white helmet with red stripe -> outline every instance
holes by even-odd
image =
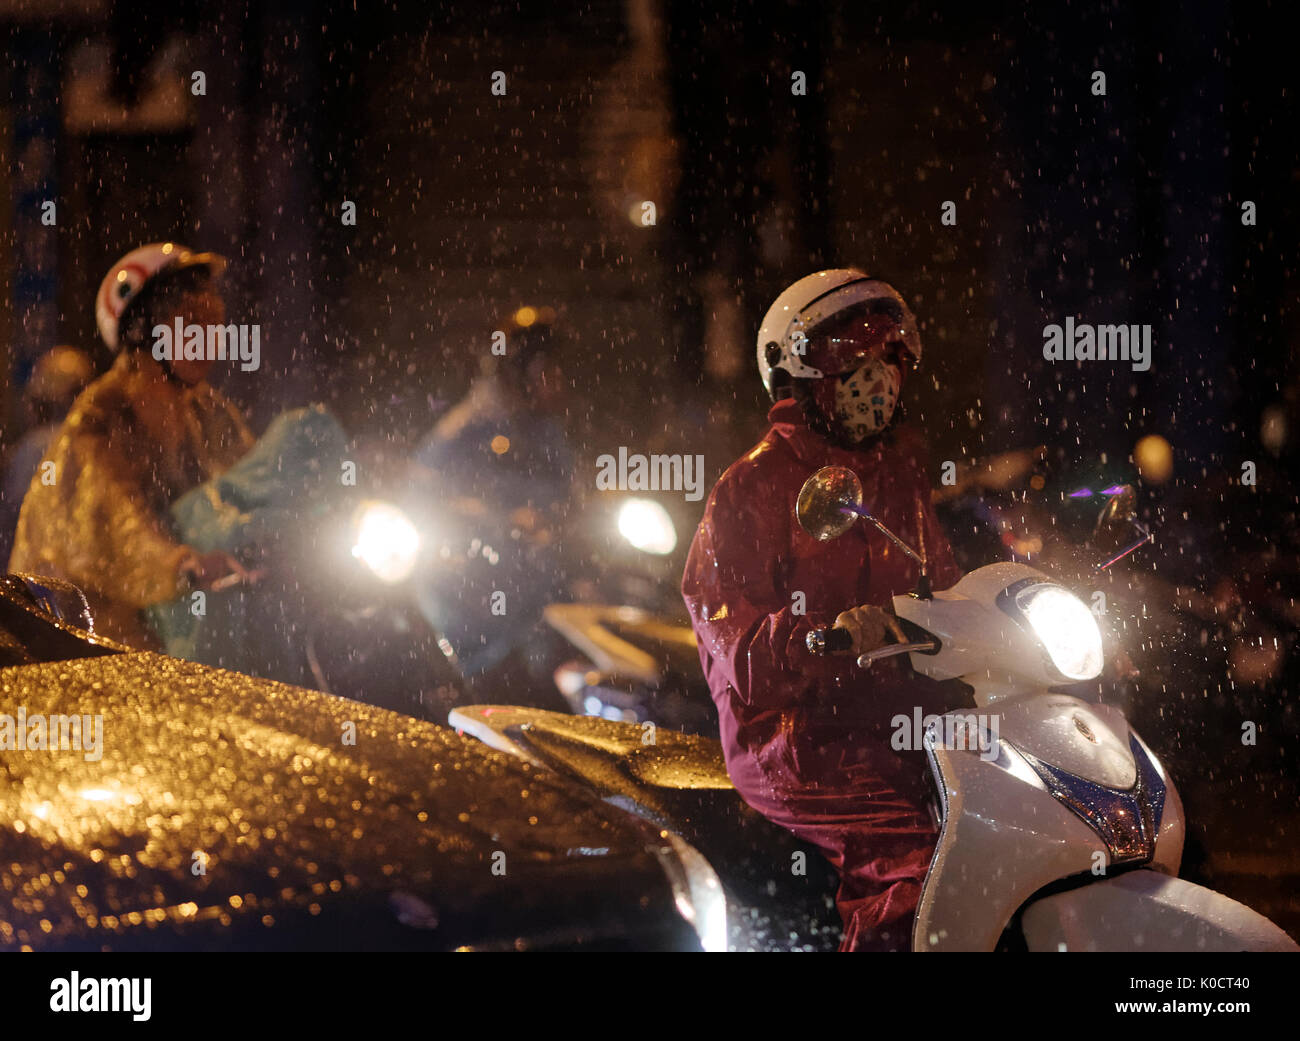
[[[865,324],[889,319],[896,328],[883,333],[899,340],[914,365],[919,364],[922,348],[915,317],[897,289],[857,268],[823,270],[802,278],[786,289],[774,302],[763,319],[757,338],[757,360],[764,387],[773,399],[778,387],[793,379],[816,380],[850,371],[861,364],[859,346],[873,337],[867,336],[820,338],[817,333],[860,316]]]
[[[197,253],[178,243],[162,242],[140,247],[123,256],[110,270],[102,282],[96,297],[95,313],[98,329],[105,344],[113,351],[120,350],[119,331],[121,318],[129,304],[137,297],[148,282],[162,272],[197,266],[207,267],[215,276],[225,268],[225,259],[214,253]]]

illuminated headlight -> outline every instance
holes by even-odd
[[[362,504],[356,515],[352,555],[361,561],[383,582],[391,584],[403,581],[411,574],[417,559],[420,543],[418,531],[401,509],[389,503],[371,501]]]
[[[645,552],[657,555],[671,554],[677,545],[677,536],[673,522],[667,511],[658,503],[648,499],[632,498],[623,503],[618,516],[618,531],[634,547]]]
[[[1016,603],[1028,623],[1047,651],[1055,668],[1069,680],[1088,680],[1100,674],[1103,662],[1101,633],[1095,618],[1080,599],[1062,587],[1049,584],[1038,584],[1025,589],[1016,596]]]

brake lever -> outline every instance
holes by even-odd
[[[933,641],[921,641],[915,642],[890,644],[862,654],[857,659],[856,664],[863,669],[869,668],[875,661],[903,654],[914,652],[931,652],[937,650],[938,645]]]

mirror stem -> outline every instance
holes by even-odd
[[[895,544],[907,555],[914,560],[924,569],[926,563],[921,556],[864,508],[845,505],[841,508],[845,512],[857,514],[868,521]]]
[[[1153,537],[1148,531],[1142,538],[1128,546],[1111,559],[1098,566],[1097,571],[1104,571],[1141,547],[1153,541]]]
[[[919,572],[915,595],[921,600],[932,600],[933,596],[927,568],[927,554],[925,540],[925,517],[922,503],[919,497],[915,501],[916,511],[916,527],[919,552]]]

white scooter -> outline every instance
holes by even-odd
[[[1184,811],[1171,777],[1118,710],[1054,692],[1052,688],[1096,678],[1103,667],[1102,635],[1096,619],[1081,600],[1047,575],[1023,564],[1002,562],[975,569],[948,590],[930,593],[924,558],[863,509],[861,484],[851,470],[828,466],[809,478],[800,493],[796,513],[803,528],[820,540],[836,538],[863,517],[921,565],[918,591],[892,600],[910,639],[859,656],[863,668],[884,657],[907,654],[915,671],[937,680],[959,679],[972,688],[978,713],[953,712],[927,721],[923,742],[938,794],[939,840],[922,892],[913,933],[915,951],[989,951],[1016,919],[1029,951],[1151,951],[1300,950],[1281,928],[1238,902],[1177,877],[1184,839]],[[840,629],[809,633],[809,649],[832,653],[847,635]],[[1112,518],[1125,512],[1118,497],[1109,509]],[[1150,540],[1147,532],[1120,556]]]

